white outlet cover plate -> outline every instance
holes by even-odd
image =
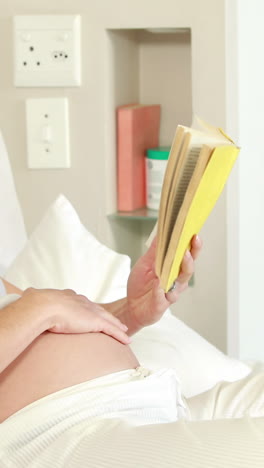
[[[68,87],[81,85],[81,19],[80,15],[19,15],[13,17],[14,45],[14,85],[18,87],[41,87],[59,86]]]
[[[39,99],[26,99],[26,106],[27,145],[27,162],[29,168],[66,168],[70,167],[70,150],[69,137],[68,98],[41,98]]]

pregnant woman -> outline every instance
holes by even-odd
[[[110,304],[98,305],[70,290],[43,290],[29,289],[23,292],[3,280],[2,284],[8,293],[18,295],[2,297],[2,310],[0,310],[0,422],[4,421],[11,415],[46,396],[70,387],[105,376],[118,375],[129,379],[133,375],[142,378],[140,364],[129,346],[130,336],[142,328],[159,320],[167,308],[178,299],[180,293],[186,288],[193,273],[194,261],[201,248],[201,241],[196,235],[192,241],[191,250],[187,252],[183,260],[180,274],[172,291],[166,294],[159,286],[159,282],[153,269],[155,250],[155,240],[145,255],[140,258],[131,272],[128,282],[127,297]],[[3,308],[4,301],[9,298],[16,300]],[[122,373],[129,370],[130,374]]]

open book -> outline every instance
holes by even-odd
[[[214,206],[222,191],[239,152],[239,148],[234,143],[221,129],[210,126],[199,120],[201,130],[194,129],[179,125],[176,130],[163,182],[157,226],[157,245],[155,266],[157,275],[160,279],[162,288],[167,292],[171,287],[178,274],[185,251],[189,248],[192,237],[199,232]]]

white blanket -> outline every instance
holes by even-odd
[[[86,468],[156,467],[213,468],[256,468],[264,466],[264,373],[260,372],[247,377],[239,382],[219,384],[216,388],[186,401],[181,398],[179,385],[173,371],[167,369],[152,373],[143,368],[123,371],[79,384],[52,394],[27,406],[10,417],[0,425],[0,467],[27,468]],[[187,421],[188,416],[195,419],[216,418],[220,416],[227,420],[195,421]]]
[[[264,468],[264,418],[250,420],[227,420],[195,422],[186,422],[182,421],[168,424],[133,427],[123,421],[117,420],[98,421],[92,431],[84,426],[77,429],[73,428],[51,443],[48,450],[43,449],[34,460],[28,459],[27,468],[149,468]],[[13,468],[24,467],[21,463],[17,465],[5,465]]]
[[[101,422],[121,420],[132,427],[151,424],[174,422],[186,416],[186,407],[180,393],[179,385],[174,371],[166,369],[153,373],[143,368],[139,368],[122,371],[85,382],[59,391],[34,402],[12,415],[0,425],[0,466],[30,467],[30,462],[38,460],[39,466],[45,466],[49,449],[64,434],[72,433],[72,450],[82,434],[97,432],[97,428],[102,426]],[[39,464],[42,459],[43,465]]]

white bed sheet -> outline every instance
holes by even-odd
[[[182,401],[177,380],[173,371],[164,369],[152,374],[143,368],[123,371],[76,385],[47,396],[27,406],[10,417],[0,427],[0,466],[27,468],[52,466],[52,468],[120,467],[192,467],[240,467],[255,468],[264,465],[264,373],[259,373],[232,384],[224,384],[220,394],[220,387],[187,401]],[[197,421],[187,421],[188,417],[202,419]],[[224,415],[225,420],[219,419],[219,415]],[[202,420],[209,417],[214,419],[209,421]],[[262,416],[252,419],[252,415]]]
[[[58,436],[53,438],[51,427],[45,444],[38,443],[37,447],[31,444],[30,438],[20,445],[18,452],[11,448],[10,456],[4,455],[0,448],[0,466],[4,468],[71,468],[200,468],[264,468],[264,418],[258,418],[252,419],[246,418],[242,419],[193,422],[179,421],[175,423],[171,423],[133,427],[127,423],[118,419],[94,421],[92,426],[81,423],[72,426]]]

